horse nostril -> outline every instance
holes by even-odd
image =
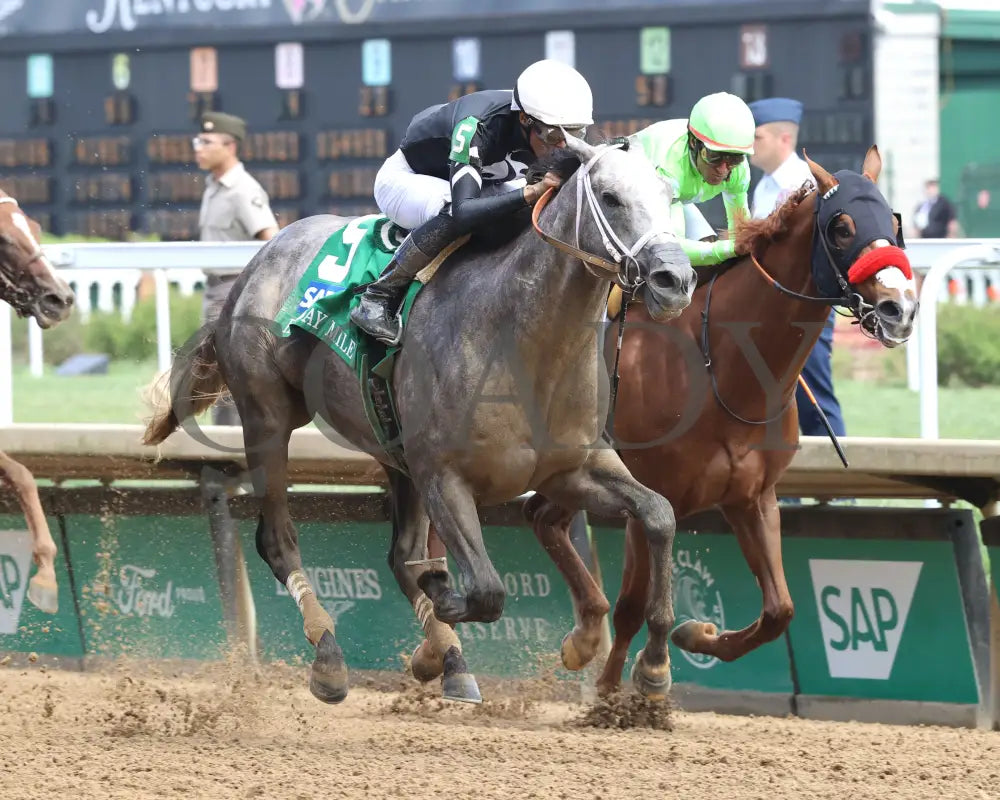
[[[74,300],[74,295],[71,293],[67,295],[63,295],[56,293],[47,293],[41,297],[41,303],[48,308],[60,310],[64,308],[72,307]]]
[[[878,303],[876,307],[876,311],[879,317],[886,321],[896,323],[901,322],[904,316],[902,307],[899,303],[893,300],[883,300]]]
[[[649,278],[649,283],[657,290],[664,293],[679,293],[682,289],[682,282],[680,277],[673,269],[661,269],[652,273]]]

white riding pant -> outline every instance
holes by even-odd
[[[380,211],[404,230],[413,230],[438,215],[451,199],[450,183],[446,180],[414,172],[401,151],[397,150],[383,164],[376,174],[374,185],[374,199]],[[523,177],[509,182],[497,184],[485,183],[482,188],[482,196],[505,193],[525,186],[526,182]]]

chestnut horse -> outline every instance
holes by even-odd
[[[7,302],[21,317],[32,316],[43,329],[52,327],[68,318],[75,297],[70,287],[55,274],[39,243],[40,226],[21,211],[16,200],[0,189],[0,300]],[[57,587],[54,563],[57,550],[41,506],[34,478],[28,469],[0,451],[0,480],[16,492],[31,535],[33,559],[38,570],[29,582],[27,593],[29,600],[43,611],[54,614],[57,610]]]
[[[690,307],[670,325],[671,337],[654,328],[641,304],[628,317],[620,358],[620,381],[611,432],[626,464],[636,479],[668,498],[680,518],[718,505],[733,530],[764,597],[760,617],[743,630],[719,632],[710,622],[687,620],[674,629],[671,639],[680,649],[731,661],[782,635],[793,617],[793,606],[782,567],[779,508],[774,487],[792,460],[799,439],[795,395],[799,376],[832,304],[850,308],[863,332],[891,348],[907,341],[919,305],[908,260],[900,248],[899,222],[876,186],[882,161],[874,145],[865,156],[861,175],[846,170],[833,175],[807,158],[818,192],[805,185],[770,217],[745,222],[737,232],[737,250],[750,254],[727,264],[697,291]],[[570,513],[535,495],[525,507],[547,552],[558,554],[565,574],[579,578],[571,586],[582,623],[572,632],[574,660],[565,666],[577,669],[596,653],[600,633],[598,610],[608,604],[567,540]],[[617,690],[631,640],[641,629],[648,592],[649,561],[640,523],[627,521],[624,575],[614,614],[614,643],[597,685],[602,694]],[[614,359],[614,337],[609,337],[606,358]]]
[[[689,307],[675,321],[654,325],[646,309],[635,301],[628,312],[620,357],[620,383],[609,429],[628,469],[639,481],[668,498],[680,518],[718,505],[731,525],[764,597],[761,616],[744,630],[718,632],[711,623],[689,619],[674,629],[671,638],[679,648],[731,661],[782,635],[793,617],[793,606],[782,567],[779,510],[774,487],[792,460],[798,441],[798,418],[794,396],[799,376],[832,305],[846,306],[856,317],[863,332],[890,348],[906,342],[919,304],[896,218],[876,186],[882,161],[874,145],[865,157],[861,175],[845,170],[834,176],[807,158],[819,191],[806,184],[769,218],[744,222],[737,234],[738,252],[749,253],[717,267],[699,268],[699,286]],[[553,558],[570,587],[580,622],[563,640],[562,659],[567,669],[579,670],[595,657],[608,602],[569,540],[569,522],[577,509],[562,508],[537,493],[525,503],[525,512],[546,552]],[[597,685],[602,694],[618,688],[630,643],[641,628],[648,599],[650,563],[641,523],[628,519],[622,589],[614,610],[614,646]],[[618,325],[610,327],[605,354],[610,369],[614,362]]]

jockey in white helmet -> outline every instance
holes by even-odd
[[[530,163],[565,144],[565,132],[582,139],[593,120],[593,100],[590,85],[578,71],[560,61],[543,60],[530,65],[520,74],[513,90],[486,90],[466,95],[450,103],[427,108],[412,118],[398,150],[386,160],[375,178],[374,195],[380,211],[402,228],[410,231],[381,278],[368,286],[358,306],[350,314],[354,324],[385,343],[397,343],[401,333],[396,311],[413,277],[453,240],[485,224],[533,205],[550,186],[558,186],[561,180],[550,172],[537,184],[525,185],[524,173]]]

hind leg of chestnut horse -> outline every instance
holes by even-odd
[[[642,627],[649,586],[649,552],[645,534],[640,521],[631,519],[627,522],[625,534],[625,553],[621,589],[615,605],[613,618],[614,634],[611,651],[597,682],[598,693],[603,696],[613,693],[620,687],[621,677],[631,643]]]
[[[582,669],[594,658],[600,645],[602,621],[610,608],[608,601],[585,563],[572,543],[570,536],[570,526],[575,513],[550,502],[543,495],[535,494],[525,502],[524,513],[532,523],[535,534],[565,580],[570,591],[580,621],[562,640],[561,659],[566,669],[576,671]]]
[[[672,550],[676,525],[672,506],[664,497],[642,485],[632,477],[616,453],[610,450],[595,450],[584,466],[577,470],[554,476],[539,487],[538,491],[565,508],[580,508],[599,516],[613,517],[623,514],[641,521],[649,552],[649,569],[645,576],[650,585],[644,613],[649,633],[646,646],[637,658],[632,677],[637,689],[652,700],[664,700],[668,694],[671,684],[668,638],[674,620],[671,587]]]
[[[674,643],[686,651],[710,655],[727,662],[737,659],[754,649],[781,636],[790,624],[794,611],[782,564],[780,530],[780,514],[774,488],[771,487],[755,499],[745,503],[722,506],[723,514],[734,530],[745,558],[762,590],[762,611],[758,619],[742,630],[718,632],[712,623],[693,620],[685,621],[674,630],[671,637]]]
[[[446,569],[444,550],[435,536],[435,553],[430,553],[430,525],[419,494],[409,478],[397,470],[387,468],[391,490],[393,536],[388,561],[398,584],[410,602],[426,636],[411,657],[411,672],[418,681],[427,682],[442,676],[442,695],[444,699],[479,704],[482,700],[478,686],[463,657],[461,643],[452,626],[438,620],[434,615],[432,602],[418,584],[420,576],[429,571]]]
[[[41,505],[34,477],[28,469],[4,453],[0,451],[0,476],[6,485],[14,490],[25,517],[31,537],[33,559],[37,567],[36,574],[30,578],[27,593],[28,599],[43,612],[55,614],[58,609],[58,590],[54,564],[57,550]]]

